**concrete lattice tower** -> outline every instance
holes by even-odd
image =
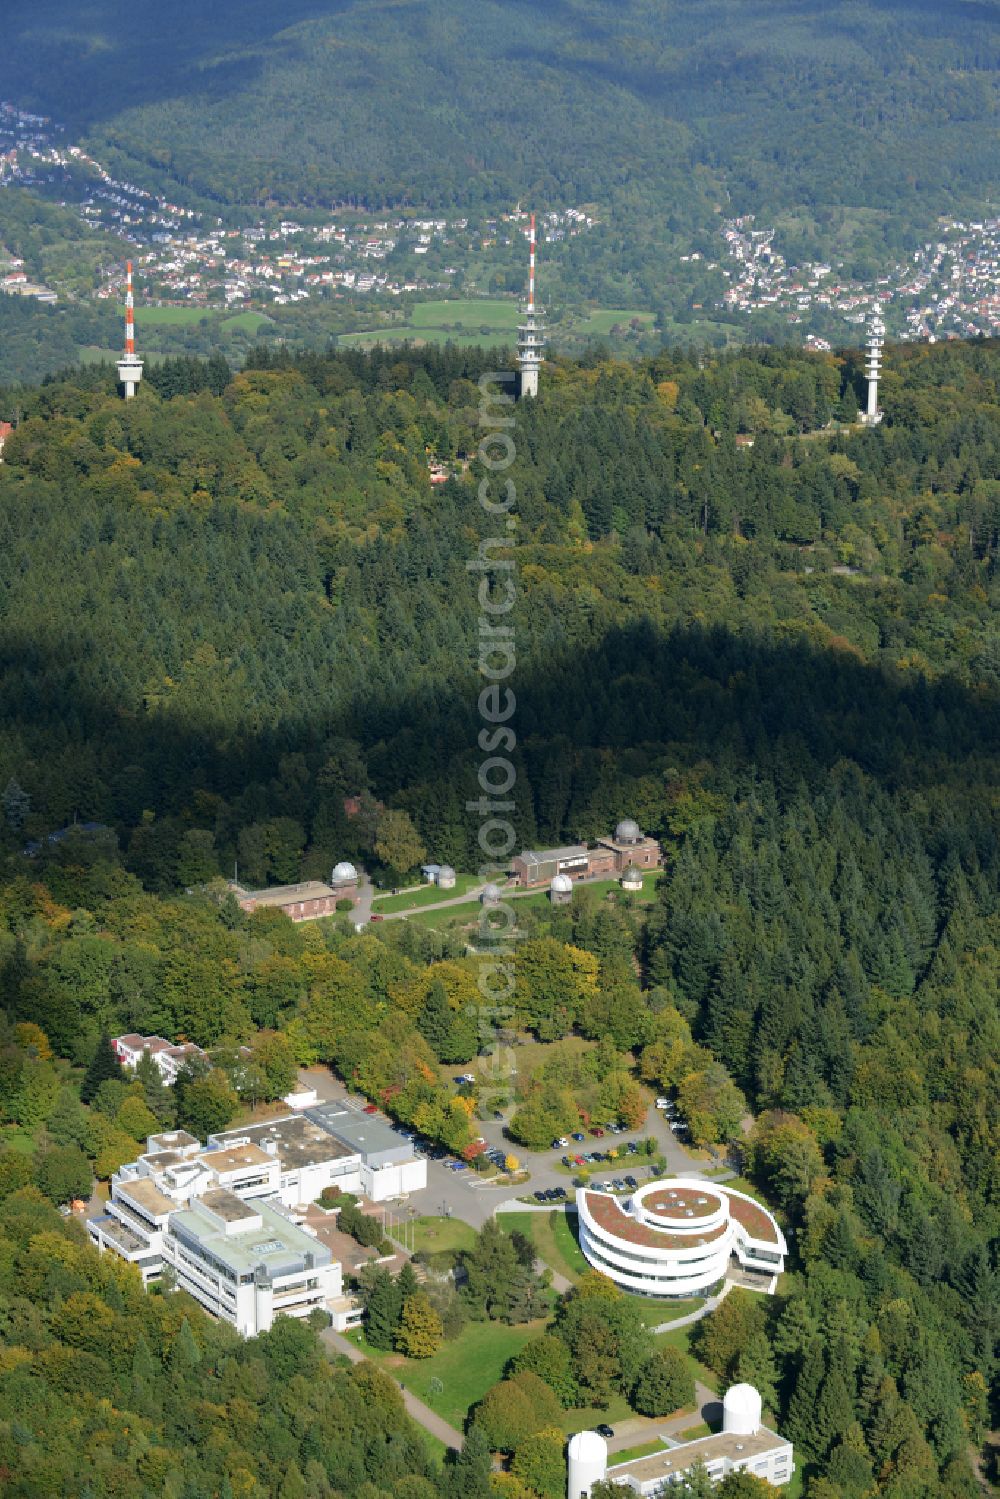
[[[535,298],[536,232],[535,216],[532,212],[530,221],[529,292],[527,304],[523,308],[524,321],[518,328],[517,356],[520,374],[519,398],[536,397],[538,393],[540,368],[543,360],[544,336],[544,323],[541,319],[541,309],[536,307]]]
[[[883,414],[878,407],[878,383],[881,371],[881,359],[886,329],[877,310],[873,313],[869,324],[867,342],[866,371],[868,386],[867,409],[861,415],[862,422],[867,425],[876,425],[882,421]]]
[[[130,399],[134,396],[143,372],[143,361],[136,356],[135,345],[133,283],[133,266],[131,260],[127,264],[126,293],[126,328],[125,351],[117,366],[119,379],[124,388],[125,398]]]

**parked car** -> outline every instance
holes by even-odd
[[[470,1072],[461,1075],[459,1081],[464,1084],[474,1084],[476,1081],[476,1075]]]
[[[606,1423],[602,1423],[595,1428],[597,1434],[607,1440],[613,1438],[614,1434],[613,1428]]]
[[[455,1162],[452,1166],[451,1169],[456,1172],[460,1172],[468,1169],[468,1163],[460,1160]]]
[[[598,1138],[603,1137],[605,1132],[603,1128],[599,1126],[592,1126],[589,1132],[591,1136]]]
[[[658,1097],[655,1102],[655,1106],[657,1110],[667,1110],[670,1106],[670,1100],[665,1097]]]
[[[546,1199],[545,1192],[539,1189],[534,1191],[533,1195],[538,1202],[544,1202]]]
[[[626,1190],[626,1184],[623,1179],[615,1178],[613,1181],[613,1187],[616,1192],[622,1192]]]
[[[501,1121],[503,1118],[503,1113],[499,1110],[493,1110],[493,1117],[495,1121]]]
[[[366,1105],[365,1104],[363,1112],[367,1115],[373,1115],[378,1113],[378,1109],[376,1105],[370,1103]]]
[[[384,920],[384,916],[379,913],[370,913],[370,922],[379,922]]]
[[[631,1190],[636,1190],[638,1186],[638,1182],[633,1176],[629,1175],[624,1178],[626,1186]]]
[[[573,1164],[578,1165],[584,1165],[587,1161],[587,1157],[582,1155],[576,1155],[573,1159]]]
[[[569,1142],[568,1138],[564,1137],[560,1137],[553,1140],[551,1149],[564,1149],[568,1146]]]
[[[633,1155],[638,1153],[638,1146],[636,1142],[630,1141],[627,1145],[627,1152]]]
[[[581,1131],[577,1131],[572,1133],[572,1138],[574,1141],[581,1142],[585,1139],[585,1134]]]
[[[567,1195],[566,1191],[562,1186],[553,1189],[553,1195],[555,1199],[560,1200],[565,1199]]]

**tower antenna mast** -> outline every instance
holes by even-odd
[[[885,333],[885,326],[877,309],[872,314],[869,324],[867,341],[866,374],[868,382],[867,409],[861,416],[862,423],[873,426],[882,422],[883,414],[878,405],[878,384],[881,371],[881,359]]]
[[[131,260],[127,262],[126,277],[125,344],[124,356],[118,361],[119,382],[123,385],[126,399],[132,399],[143,374],[143,362],[136,357],[135,346],[133,280],[133,266]]]
[[[529,284],[527,305],[523,308],[524,322],[518,327],[518,362],[520,373],[519,395],[521,399],[536,397],[538,393],[540,368],[543,360],[544,335],[544,323],[540,320],[541,309],[536,307],[535,292],[536,250],[536,220],[533,212],[530,217],[529,256]]]

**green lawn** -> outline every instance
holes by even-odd
[[[477,919],[480,908],[479,901],[461,903],[445,910],[426,912],[417,910],[411,918],[423,925],[438,927],[455,923],[468,923]],[[551,905],[548,891],[543,890],[522,894],[513,891],[507,892],[512,901],[536,910],[550,909]],[[594,882],[581,887],[599,899],[614,891],[621,893],[617,880],[608,879]],[[652,898],[659,873],[651,871],[643,875],[643,895],[634,898],[645,901]]]
[[[22,1128],[16,1125],[9,1125],[0,1129],[0,1149],[23,1155],[31,1155],[35,1149],[37,1141],[34,1132]]]
[[[464,299],[441,299],[416,303],[412,309],[411,322],[414,329],[461,327],[465,330],[478,332],[483,327],[498,331],[515,331],[521,316],[517,305],[510,300]]]
[[[452,1425],[461,1431],[469,1409],[501,1378],[505,1365],[529,1340],[542,1332],[545,1324],[541,1321],[513,1328],[494,1322],[468,1324],[459,1337],[444,1344],[438,1353],[429,1359],[412,1360],[395,1353],[386,1353],[369,1348],[360,1332],[351,1333],[350,1337],[367,1357],[386,1370],[404,1386]],[[431,1382],[437,1378],[443,1386],[441,1393],[431,1392]]]
[[[554,1210],[548,1213],[537,1212],[507,1213],[497,1215],[501,1225],[508,1231],[518,1230],[526,1235],[534,1245],[540,1259],[554,1271],[574,1282],[589,1268],[563,1211]]]
[[[436,885],[427,885],[418,890],[396,895],[388,894],[374,896],[372,907],[382,914],[414,910],[429,904],[460,897],[481,882],[480,877],[474,874],[457,874],[455,887],[451,890],[442,890]]]
[[[183,306],[166,306],[160,307],[144,304],[138,307],[136,319],[137,327],[141,324],[152,326],[162,325],[171,326],[183,326],[197,324],[206,319],[218,317],[223,309],[213,307]],[[125,310],[122,305],[118,310],[123,318]]]
[[[573,331],[587,335],[607,336],[615,324],[627,324],[633,319],[638,319],[645,329],[653,325],[654,314],[647,311],[620,309],[597,309],[579,322]]]
[[[224,319],[222,327],[226,329],[243,330],[255,335],[264,327],[273,326],[273,320],[264,314],[251,310],[247,310]]]
[[[459,1219],[439,1216],[423,1216],[416,1219],[412,1225],[415,1250],[426,1254],[446,1251],[451,1252],[472,1249],[476,1239],[476,1232],[470,1225]]]
[[[664,1444],[657,1439],[649,1442],[621,1450],[609,1454],[609,1466],[614,1466],[653,1455],[664,1450]]]
[[[719,1380],[717,1375],[705,1366],[695,1357],[690,1348],[690,1337],[694,1324],[672,1329],[656,1336],[656,1343],[661,1346],[666,1345],[676,1348],[686,1355],[696,1378],[715,1393],[719,1394]]]

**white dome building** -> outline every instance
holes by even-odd
[[[358,876],[356,867],[348,861],[341,861],[336,864],[331,874],[331,885],[335,887],[341,885],[357,882]]]
[[[443,889],[451,889],[456,887],[456,872],[451,866],[445,865],[441,865],[437,875],[437,885]]]
[[[571,1438],[567,1449],[568,1469],[567,1499],[590,1499],[595,1483],[602,1481],[621,1486],[624,1496],[636,1495],[643,1499],[665,1499],[697,1463],[703,1464],[713,1485],[732,1472],[745,1471],[776,1488],[788,1483],[795,1472],[793,1444],[761,1423],[761,1395],[752,1385],[740,1384],[730,1388],[723,1399],[724,1430],[678,1443],[674,1441],[647,1455],[616,1461],[613,1456],[609,1468],[606,1442],[595,1431],[582,1431]]]
[[[494,907],[500,903],[501,897],[501,893],[499,887],[493,883],[489,883],[483,888],[480,899],[483,906]]]
[[[614,837],[617,844],[630,844],[642,842],[643,835],[637,823],[631,817],[622,820],[617,824]]]
[[[755,1387],[747,1383],[740,1383],[730,1387],[723,1399],[723,1430],[727,1433],[752,1436],[757,1435],[762,1423],[762,1397]]]
[[[553,905],[565,905],[571,903],[573,895],[573,880],[566,874],[558,873],[553,878],[550,884],[550,900]]]
[[[632,863],[623,872],[620,883],[623,890],[627,892],[641,892],[643,887],[643,872]]]
[[[760,1287],[773,1291],[777,1275],[783,1271],[787,1247],[782,1231],[769,1211],[743,1194],[701,1180],[674,1178],[649,1183],[624,1200],[603,1192],[581,1187],[576,1194],[581,1249],[591,1265],[627,1291],[659,1298],[684,1297],[703,1293],[725,1278],[734,1256],[743,1270],[772,1278],[770,1285]]]

